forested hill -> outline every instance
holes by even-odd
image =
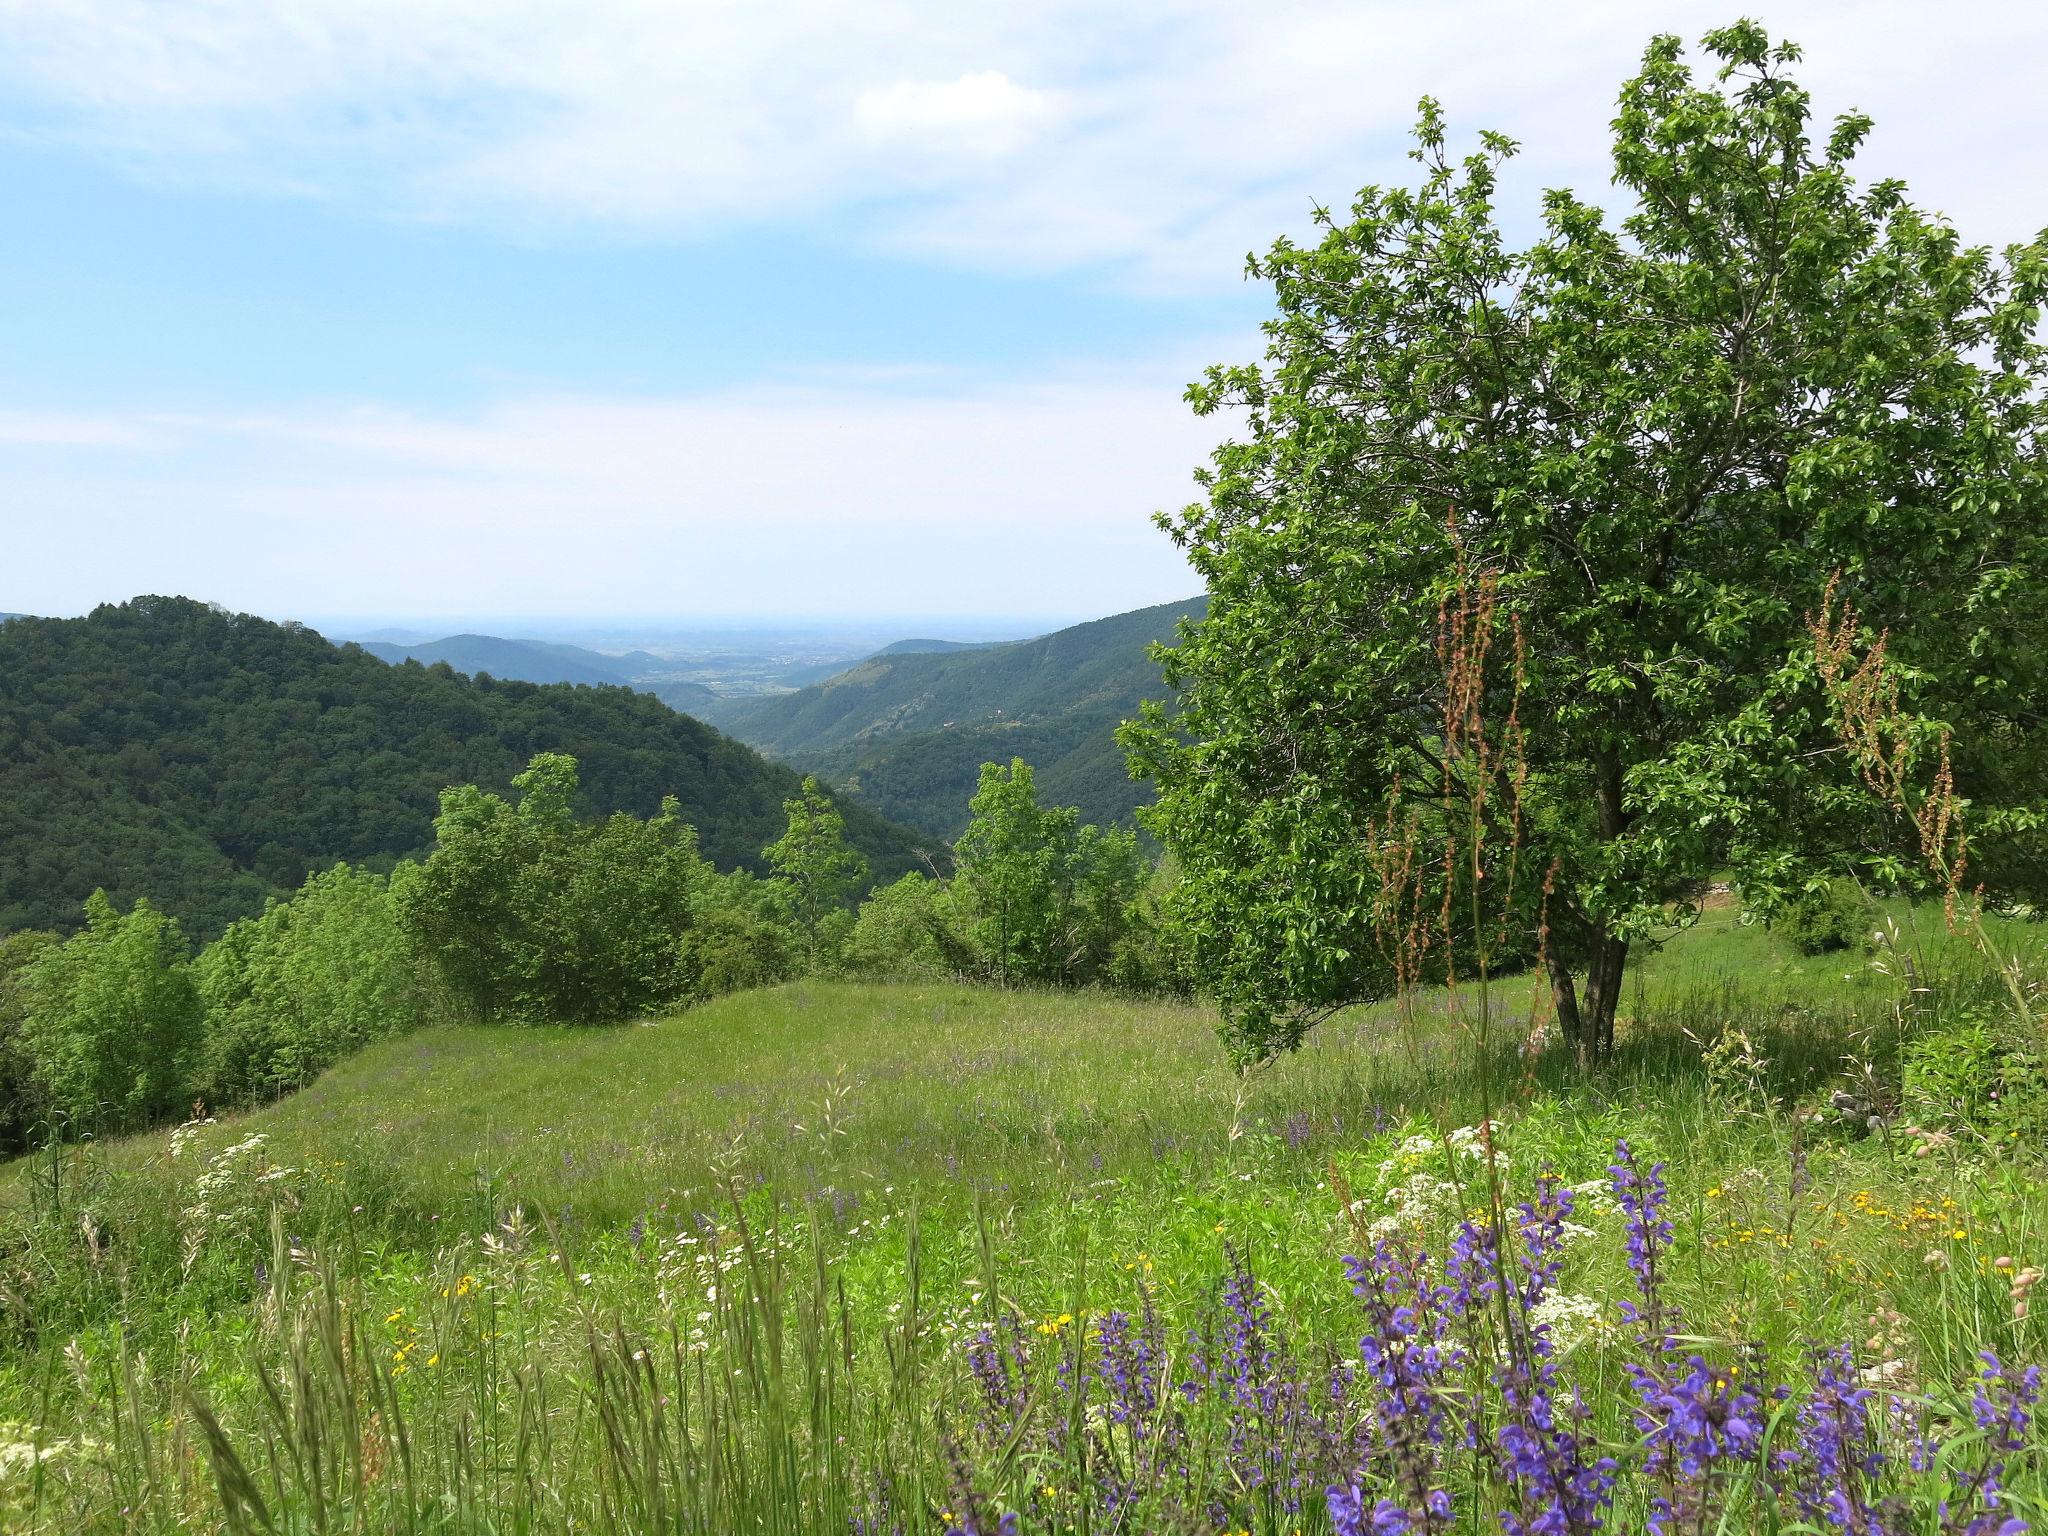
[[[1090,822],[1125,825],[1149,798],[1148,786],[1131,782],[1113,730],[1145,701],[1166,692],[1148,646],[1174,638],[1180,620],[1200,618],[1207,599],[1197,598],[1117,615],[1029,640],[965,650],[878,655],[843,673],[790,694],[723,701],[704,712],[719,728],[804,771],[817,773],[884,816],[936,835],[951,836],[962,828],[981,762],[1021,756],[1035,765],[1040,793],[1050,802],[1077,805]]]
[[[750,864],[783,827],[782,801],[795,793],[799,776],[640,692],[467,678],[444,666],[388,665],[354,646],[336,647],[306,628],[223,612],[187,598],[145,597],[77,619],[19,619],[0,626],[0,929],[75,926],[83,897],[102,885],[121,903],[146,895],[204,935],[337,860],[385,862],[427,846],[441,788],[466,781],[503,789],[535,751],[564,750],[579,759],[587,811],[653,813],[666,793],[676,795],[710,859],[725,869]],[[847,807],[848,834],[885,878],[914,866],[916,838],[859,807]]]

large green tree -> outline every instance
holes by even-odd
[[[1254,265],[1277,299],[1264,365],[1214,369],[1190,394],[1198,411],[1241,411],[1242,430],[1203,474],[1207,500],[1164,521],[1209,585],[1209,615],[1163,657],[1184,712],[1126,732],[1138,766],[1159,782],[1155,827],[1181,860],[1176,902],[1236,1053],[1253,1060],[1294,1045],[1321,1011],[1417,975],[1407,938],[1438,923],[1436,966],[1470,965],[1499,945],[1545,957],[1562,1030],[1587,1060],[1607,1052],[1629,950],[1683,918],[1701,880],[1725,868],[1766,907],[1844,871],[1897,880],[1919,859],[1912,827],[1861,772],[1809,620],[1849,612],[1847,647],[1886,649],[1890,740],[1930,776],[1946,740],[1979,872],[2006,882],[2040,881],[2048,613],[2040,305],[2048,278],[2048,236],[1994,255],[1912,205],[1895,180],[1857,187],[1849,166],[1871,124],[1853,113],[1817,131],[1789,48],[1747,22],[1706,35],[1714,78],[1697,79],[1677,38],[1654,39],[1612,122],[1619,219],[1565,190],[1544,195],[1540,234],[1516,249],[1495,217],[1496,174],[1515,146],[1494,134],[1457,159],[1433,102],[1422,106],[1416,187],[1370,188],[1309,247],[1282,242]]]

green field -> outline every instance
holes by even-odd
[[[1901,1124],[1870,1136],[1793,1113],[1887,1056],[1915,986],[1955,1007],[1996,995],[1969,946],[1923,912],[1883,954],[1804,958],[1722,908],[1640,968],[1614,1068],[1582,1081],[1553,1053],[1524,1053],[1533,996],[1527,977],[1342,1014],[1295,1056],[1241,1080],[1228,1068],[1203,1009],[1096,995],[808,982],[728,997],[673,1017],[608,1029],[446,1028],[382,1042],[279,1104],[171,1136],[161,1133],[12,1166],[4,1293],[13,1339],[0,1359],[1,1495],[12,1529],[841,1530],[884,1509],[906,1529],[947,1529],[962,1460],[1032,1529],[1087,1528],[1061,1435],[978,1442],[964,1344],[977,1326],[1007,1327],[1038,1350],[1036,1415],[1056,1414],[1058,1385],[1042,1376],[1111,1309],[1155,1308],[1165,1337],[1201,1337],[1238,1255],[1296,1355],[1328,1364],[1356,1356],[1360,1319],[1339,1262],[1358,1245],[1331,1187],[1333,1171],[1367,1207],[1439,1153],[1414,1148],[1494,1109],[1513,1199],[1544,1166],[1573,1184],[1602,1178],[1619,1136],[1667,1163],[1675,1235],[1668,1281],[1707,1349],[1795,1362],[1814,1341],[1849,1340],[1933,1394],[1963,1389],[1981,1348],[2038,1360],[2042,1322],[2015,1318],[1998,1258],[2048,1253],[2048,1191],[2019,1151],[1957,1141],[1921,1158]],[[1629,1439],[1619,1395],[1628,1277],[1610,1213],[1565,1276],[1596,1313],[1576,1352],[1602,1434]],[[1290,1502],[1218,1474],[1144,1528],[1327,1530],[1317,1487]],[[2039,926],[1994,923],[1997,942],[2039,956]]]

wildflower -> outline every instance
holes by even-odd
[[[1885,1462],[1873,1447],[1868,1405],[1875,1394],[1855,1370],[1852,1353],[1846,1345],[1815,1353],[1814,1388],[1797,1412],[1799,1481],[1793,1493],[1804,1516],[1816,1525],[1824,1522],[1856,1536],[1874,1536],[1879,1529],[1870,1511],[1870,1489]]]
[[[1672,1240],[1672,1226],[1663,1214],[1667,1193],[1661,1162],[1644,1171],[1625,1139],[1616,1142],[1615,1162],[1609,1166],[1613,1192],[1627,1219],[1626,1238],[1628,1261],[1644,1303],[1640,1311],[1631,1303],[1623,1303],[1624,1314],[1630,1322],[1641,1321],[1652,1339],[1661,1343],[1663,1335],[1658,1254]]]
[[[1463,1362],[1463,1352],[1449,1337],[1444,1306],[1452,1292],[1433,1288],[1425,1278],[1422,1258],[1383,1242],[1367,1260],[1349,1256],[1343,1261],[1372,1329],[1360,1342],[1360,1355],[1379,1388],[1374,1415],[1378,1431],[1376,1457],[1401,1499],[1380,1499],[1370,1518],[1375,1533],[1435,1532],[1449,1528],[1453,1513],[1448,1493],[1440,1484],[1445,1424],[1443,1394],[1446,1375]],[[1355,1482],[1326,1492],[1331,1518],[1340,1531],[1363,1529],[1362,1495]]]
[[[1984,1367],[1973,1393],[1971,1412],[1974,1423],[1984,1434],[1986,1452],[1991,1457],[1969,1478],[1960,1505],[1979,1511],[1963,1529],[1964,1536],[2020,1536],[2030,1528],[2024,1520],[2010,1514],[2002,1482],[2007,1468],[2003,1457],[2026,1449],[2041,1388],[2041,1367],[2031,1365],[2014,1378],[1995,1353],[1987,1350],[1979,1355]]]

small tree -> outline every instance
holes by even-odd
[[[1546,194],[1541,238],[1511,250],[1494,218],[1495,175],[1515,146],[1496,134],[1455,162],[1435,104],[1425,101],[1417,136],[1418,188],[1368,188],[1313,248],[1281,243],[1254,269],[1275,285],[1266,366],[1217,369],[1189,392],[1198,412],[1241,407],[1245,434],[1216,453],[1205,501],[1164,522],[1208,584],[1207,618],[1162,658],[1182,708],[1126,732],[1137,768],[1159,783],[1154,826],[1181,859],[1176,908],[1241,1059],[1290,1048],[1320,1011],[1398,983],[1383,928],[1437,870],[1486,888],[1444,953],[1475,953],[1488,923],[1546,962],[1558,1019],[1583,1061],[1608,1053],[1629,949],[1686,919],[1707,876],[1732,868],[1750,903],[1767,910],[1841,872],[1898,882],[1918,864],[1911,836],[1863,780],[1833,728],[1809,618],[1853,602],[1864,645],[1888,636],[1902,715],[1934,746],[1952,745],[1955,789],[1970,802],[1980,868],[2013,883],[2041,884],[2048,615],[2048,356],[2039,340],[2048,237],[1995,256],[1909,204],[1896,181],[1857,190],[1849,165],[1871,124],[1851,113],[1815,142],[1807,94],[1787,74],[1798,53],[1746,22],[1707,35],[1719,80],[1696,83],[1675,37],[1654,40],[1613,121],[1615,180],[1634,205],[1619,223],[1565,191]],[[1508,783],[1452,754],[1446,734],[1480,718],[1510,731],[1514,763]]]
[[[44,949],[28,966],[26,1010],[19,1037],[49,1106],[81,1121],[133,1127],[178,1111],[188,1091],[201,1040],[204,1007],[187,964],[187,947],[176,922],[141,899],[128,914],[120,914],[103,891],[95,891],[85,904],[86,927],[60,945]]]
[[[1004,986],[1020,979],[1069,985],[1103,980],[1131,927],[1146,875],[1133,832],[1080,825],[1076,808],[1039,806],[1031,766],[1017,758],[1007,770],[996,764],[984,764],[968,827],[956,846],[955,903],[968,919],[970,935]]]
[[[814,777],[805,777],[799,796],[783,802],[788,824],[784,836],[764,849],[764,855],[784,892],[805,941],[809,969],[820,969],[820,929],[829,914],[843,909],[868,875],[868,862],[845,839],[844,818]]]
[[[973,917],[976,936],[1002,985],[1044,974],[1060,930],[1062,889],[1070,871],[1078,814],[1070,808],[1040,808],[1031,766],[1019,757],[1006,769],[994,762],[982,765],[977,792],[970,803],[970,823],[955,845],[956,891]]]

